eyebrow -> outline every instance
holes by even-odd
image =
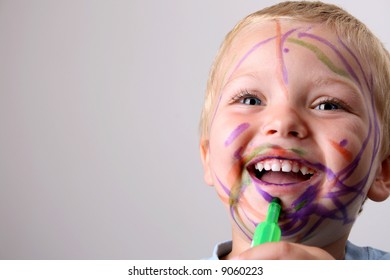
[[[221,91],[225,89],[227,86],[228,88],[230,84],[235,82],[235,81],[239,79],[248,78],[252,80],[260,81],[262,79],[259,79],[259,73],[255,71],[247,71],[249,72],[245,72],[236,76],[237,75],[232,75],[221,87]]]
[[[346,87],[352,90],[351,92],[355,94],[356,95],[361,95],[362,93],[358,86],[356,85],[348,79],[343,79],[330,77],[322,78],[324,77],[320,77],[316,79],[315,79],[313,83],[314,86],[319,87],[325,87],[331,85],[336,85],[334,84],[340,85],[344,87]]]

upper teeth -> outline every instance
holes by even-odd
[[[271,159],[266,159],[256,163],[255,168],[259,171],[261,172],[262,170],[280,172],[280,171],[285,172],[291,172],[297,173],[300,171],[303,175],[310,174],[314,174],[314,170],[298,162],[289,160]]]

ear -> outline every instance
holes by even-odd
[[[213,185],[212,174],[209,163],[210,159],[210,154],[209,141],[205,139],[202,139],[200,143],[200,151],[202,163],[204,171],[204,179],[207,184],[211,186]]]
[[[382,163],[378,170],[377,175],[375,181],[368,192],[367,196],[372,200],[378,202],[386,200],[389,197],[390,193],[390,157],[389,155]]]

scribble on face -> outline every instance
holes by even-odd
[[[223,172],[218,167],[213,170],[217,183],[220,197],[228,206],[233,220],[244,235],[251,241],[254,228],[259,222],[257,217],[263,215],[254,201],[270,202],[274,197],[267,189],[266,182],[256,179],[256,171],[250,164],[258,158],[262,158],[261,164],[275,165],[276,171],[283,168],[292,174],[292,169],[305,170],[301,176],[311,178],[310,182],[301,193],[298,193],[294,199],[284,204],[280,219],[282,234],[285,238],[293,237],[299,241],[305,241],[326,221],[333,221],[347,226],[355,220],[358,209],[365,199],[371,171],[379,149],[380,133],[369,78],[357,56],[338,37],[336,43],[328,38],[328,34],[322,35],[313,28],[294,26],[283,32],[279,21],[275,21],[274,34],[251,45],[234,66],[227,80],[228,84],[232,78],[247,62],[259,58],[255,56],[265,48],[275,48],[272,63],[276,65],[276,81],[286,100],[291,99],[290,78],[300,74],[295,72],[294,65],[289,68],[285,61],[295,55],[294,50],[305,50],[307,59],[318,61],[322,67],[317,73],[323,73],[324,69],[334,77],[348,80],[355,85],[365,101],[364,108],[366,117],[364,135],[348,135],[349,127],[339,127],[334,123],[334,130],[344,130],[335,134],[329,133],[326,140],[333,157],[337,154],[343,163],[309,161],[303,159],[312,153],[310,148],[298,144],[282,147],[267,141],[261,143],[246,139],[258,137],[254,134],[258,120],[250,115],[245,119],[238,122],[234,119],[236,112],[223,113],[222,97],[219,99],[211,124],[211,129],[218,129],[213,121],[218,122],[219,114],[232,117],[231,121],[223,122],[224,127],[231,126],[223,140],[224,153],[231,156],[229,161],[221,161],[221,165],[229,163],[228,172]],[[249,106],[266,106],[254,97],[246,95],[239,102]],[[317,107],[322,110],[333,110],[334,104],[324,102]],[[297,64],[306,62],[306,57],[297,56],[293,62]],[[273,183],[281,189],[291,183]],[[306,174],[307,170],[325,175],[318,177],[310,173]],[[268,67],[263,61],[258,61],[259,67]],[[338,138],[333,135],[344,134],[343,138]],[[355,143],[362,142],[358,148]]]

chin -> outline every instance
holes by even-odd
[[[285,232],[282,231],[282,240],[295,243],[298,243],[309,246],[313,246],[323,248],[329,246],[334,243],[342,239],[346,236],[348,236],[353,224],[354,223],[347,224],[347,225],[340,222],[336,222],[332,220],[324,220],[319,223],[318,218],[317,220],[307,224],[304,228],[292,235],[285,235]]]

